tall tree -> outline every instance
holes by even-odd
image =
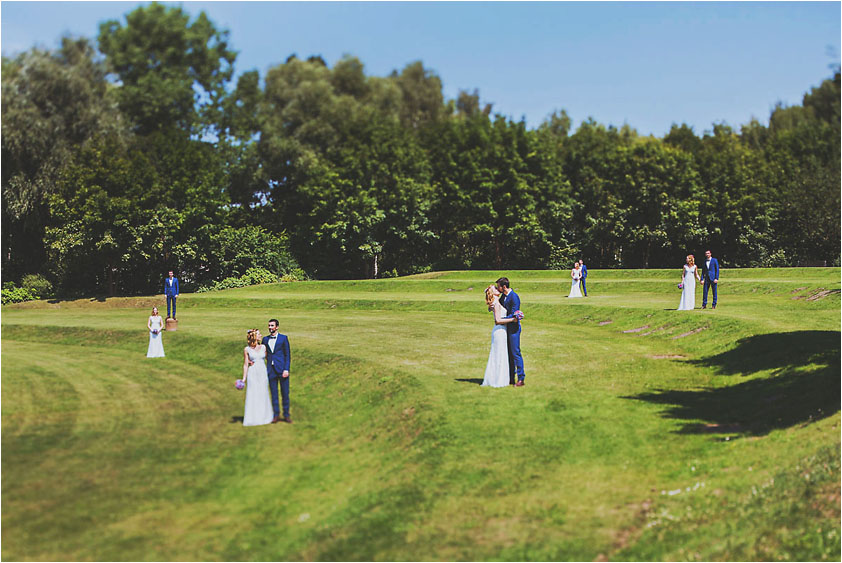
[[[179,7],[169,7],[154,2],[146,6],[142,6],[127,14],[125,25],[113,19],[100,24],[99,46],[120,82],[118,97],[121,109],[132,119],[138,133],[145,134],[168,129],[175,129],[194,135],[218,132],[226,84],[231,80],[236,53],[228,47],[228,30],[218,30],[202,11],[191,23],[190,16]]]
[[[45,258],[43,240],[44,230],[49,221],[47,197],[54,192],[68,165],[72,163],[77,151],[99,136],[106,135],[125,136],[125,124],[110,94],[113,90],[105,79],[105,69],[88,40],[64,37],[59,49],[53,52],[34,49],[23,53],[12,59],[2,58],[2,213],[3,279],[15,279],[24,274],[41,271]]]

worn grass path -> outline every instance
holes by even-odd
[[[147,361],[144,325],[150,298],[29,304],[2,309],[2,558],[20,560],[611,560],[839,560],[839,504],[839,271],[834,269],[728,271],[717,311],[675,312],[677,271],[591,272],[588,299],[566,301],[567,277],[561,272],[510,272],[523,301],[526,387],[490,390],[479,386],[487,357],[490,322],[481,302],[482,288],[497,272],[436,273],[393,280],[300,283],[185,296],[180,301],[180,331],[164,335],[167,358]],[[246,327],[263,326],[276,315],[293,346],[293,425],[242,428],[242,394],[234,390]]]

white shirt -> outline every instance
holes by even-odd
[[[709,269],[711,261],[711,259],[706,259],[706,269]]]
[[[272,353],[274,353],[274,348],[277,341],[277,333],[274,337],[270,335],[268,341],[269,347]]]

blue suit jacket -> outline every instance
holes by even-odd
[[[170,296],[174,296],[180,294],[179,290],[178,279],[174,275],[172,286],[170,286],[168,276],[164,281],[164,291],[165,295]]]
[[[277,338],[273,353],[269,345],[269,336],[264,336],[261,343],[266,346],[266,350],[267,370],[269,377],[277,377],[281,376],[283,371],[289,371],[291,358],[289,341],[287,336],[276,332]]]
[[[718,262],[716,258],[712,256],[709,269],[706,264],[706,260],[703,259],[701,264],[702,270],[702,276],[703,278],[707,277],[710,281],[712,281],[719,278],[719,270],[720,270]]]
[[[582,270],[581,275],[583,279],[587,277],[587,268],[583,263],[581,270]]]
[[[507,315],[503,318],[510,318],[514,317],[514,313],[520,309],[520,300],[518,295],[512,290],[511,290],[508,295],[503,296],[502,301],[502,305],[505,307]],[[520,328],[519,319],[505,325],[508,333],[513,334],[517,332]]]

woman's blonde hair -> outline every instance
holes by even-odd
[[[694,255],[691,254],[687,256],[687,260],[688,260],[690,266],[693,266],[695,263],[694,259]]]
[[[253,347],[257,345],[257,339],[258,329],[254,328],[247,331],[247,342],[249,347]]]
[[[492,306],[496,298],[493,291],[495,287],[493,283],[486,288],[485,295],[485,299],[488,306]]]

